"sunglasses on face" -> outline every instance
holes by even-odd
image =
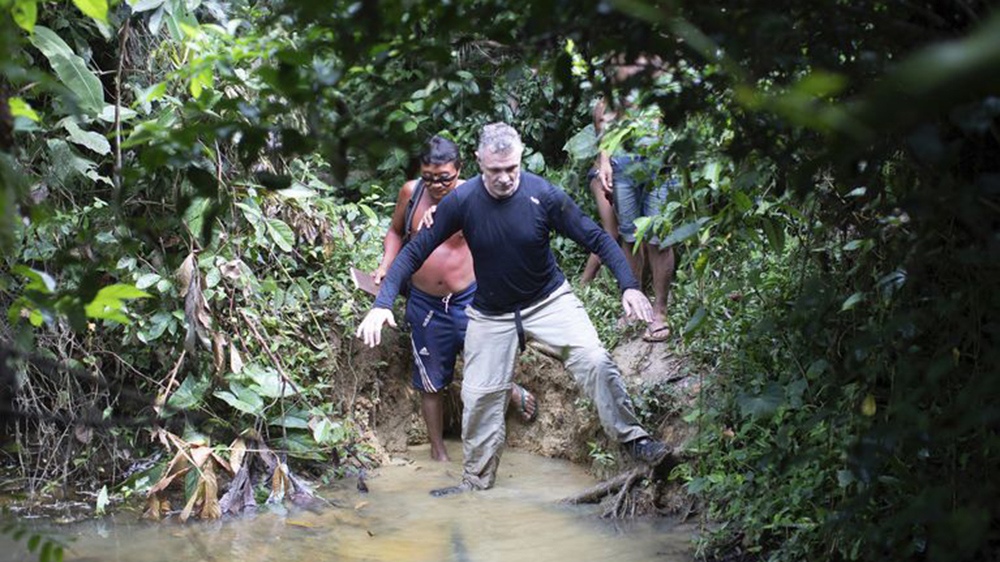
[[[457,174],[452,175],[447,175],[435,177],[425,176],[421,177],[422,181],[427,184],[438,184],[445,185],[450,183],[457,178]]]

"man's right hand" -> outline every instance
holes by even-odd
[[[382,279],[386,276],[387,272],[384,268],[380,267],[375,270],[376,271],[372,274],[375,286],[379,286]]]
[[[397,326],[391,310],[384,308],[376,307],[371,309],[362,321],[357,330],[356,337],[362,339],[367,346],[373,347],[379,344],[381,340],[381,330],[383,325],[387,323],[393,327]]]
[[[613,188],[613,169],[609,157],[608,157],[602,153],[598,158],[597,169],[597,177],[600,182],[606,198],[610,201],[612,200]]]

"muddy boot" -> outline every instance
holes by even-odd
[[[474,489],[471,484],[463,480],[459,485],[436,489],[433,490],[429,493],[434,497],[443,497],[466,492]]]
[[[662,442],[654,440],[648,437],[643,437],[638,439],[625,443],[626,449],[631,457],[637,461],[653,466],[657,466],[672,452],[672,448],[668,445]]]

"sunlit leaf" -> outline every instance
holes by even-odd
[[[125,300],[144,298],[149,297],[149,294],[131,285],[125,284],[114,284],[101,289],[90,303],[85,306],[85,312],[88,317],[111,320],[125,324],[130,322],[123,312]]]
[[[107,487],[105,484],[101,489],[97,496],[95,508],[95,515],[104,515],[106,507],[110,502],[109,500]]]
[[[73,0],[73,2],[84,14],[101,22],[107,23],[108,0]]]
[[[134,13],[139,13],[159,8],[164,4],[166,0],[128,0],[128,3]]]
[[[159,274],[155,273],[147,273],[142,275],[136,280],[135,287],[138,289],[143,290],[154,285],[159,282],[162,278]]]
[[[14,21],[18,26],[30,33],[36,30],[37,12],[37,0],[15,0],[11,9],[11,14]]]
[[[25,100],[19,97],[11,97],[8,101],[11,117],[23,117],[35,122],[40,122],[40,117]]]

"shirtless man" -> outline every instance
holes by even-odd
[[[410,293],[407,301],[405,317],[411,328],[411,340],[414,365],[412,384],[421,394],[421,409],[431,445],[431,458],[440,461],[449,461],[443,438],[443,400],[445,388],[452,382],[457,354],[462,350],[468,321],[465,310],[472,301],[476,286],[472,257],[462,232],[457,232],[433,251],[421,268],[410,277]],[[421,179],[406,182],[399,193],[391,224],[384,240],[384,256],[374,275],[376,286],[380,283],[409,237],[420,229],[420,218],[451,191],[464,182],[460,177],[461,163],[458,147],[450,140],[435,135],[429,142],[421,158]],[[515,385],[510,404],[528,420],[533,419],[536,412],[535,398],[522,387]]]

